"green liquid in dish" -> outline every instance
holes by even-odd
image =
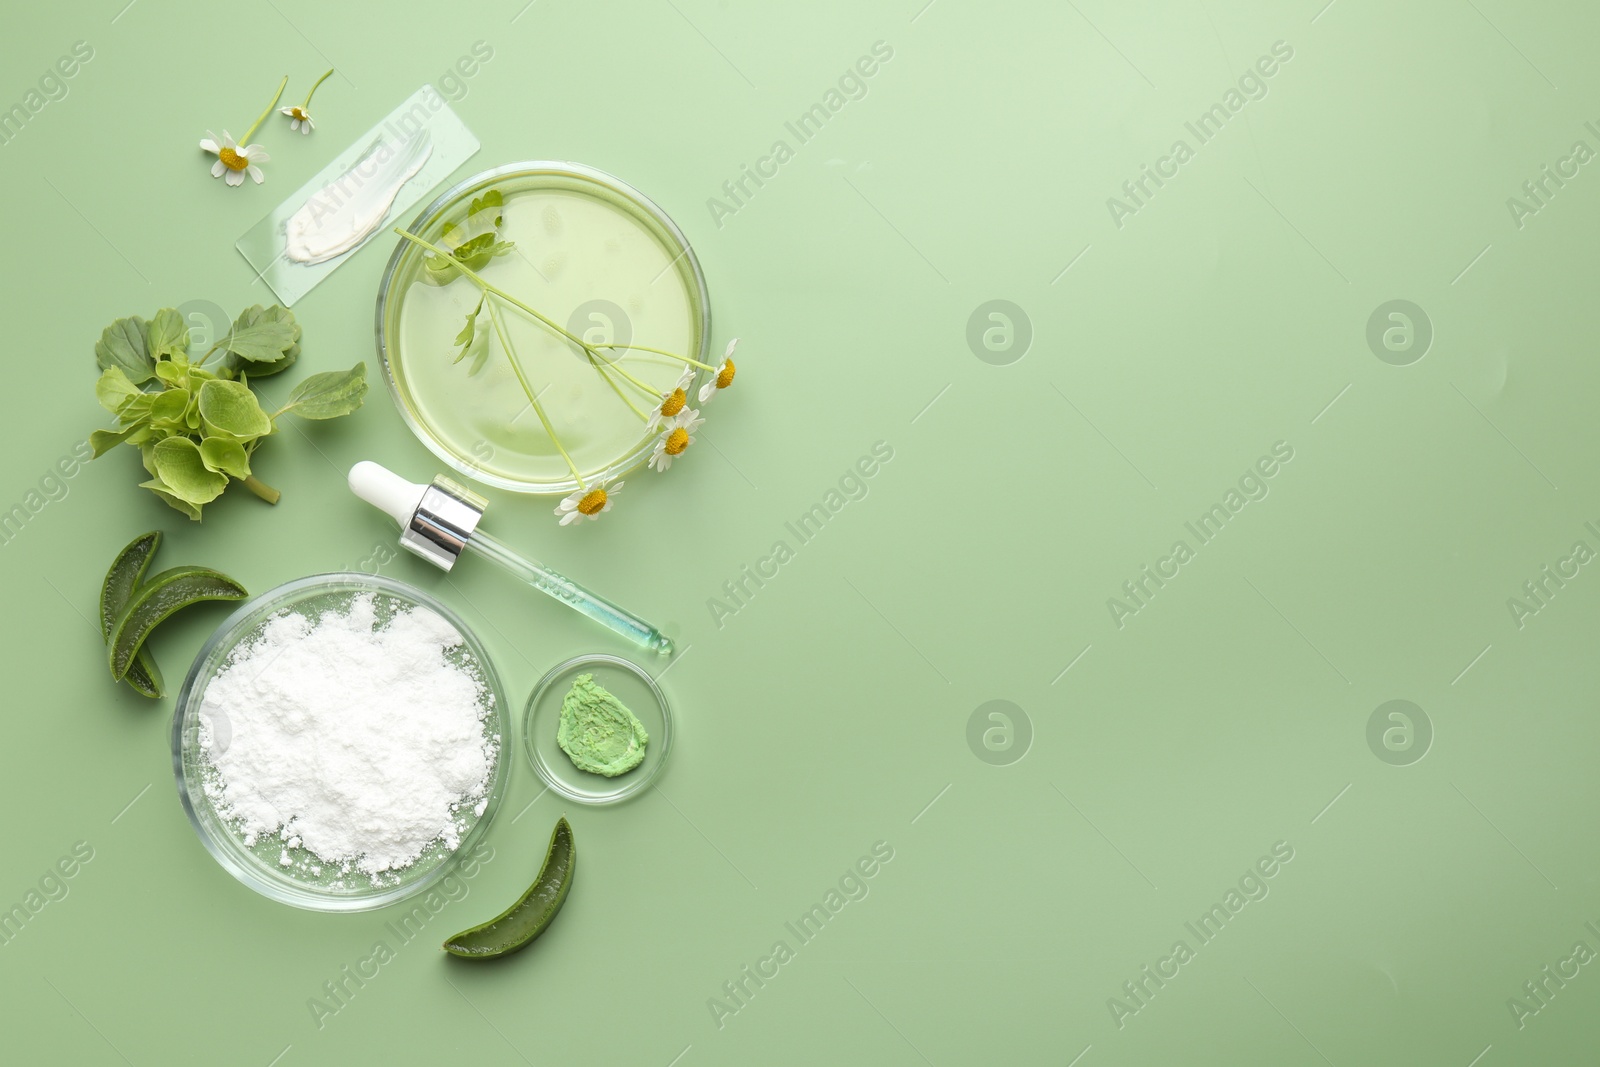
[[[579,770],[608,777],[615,777],[632,770],[642,762],[649,739],[644,727],[633,713],[612,694],[594,682],[592,674],[579,674],[563,700],[556,742]]]
[[[479,271],[484,278],[591,343],[630,342],[698,358],[701,340],[698,295],[685,283],[679,249],[668,247],[627,202],[553,185],[516,190],[527,178],[510,178],[504,185],[502,237],[517,247]],[[571,480],[569,470],[528,402],[485,311],[478,320],[479,341],[461,363],[453,363],[454,339],[481,295],[475,284],[461,277],[442,287],[428,284],[412,273],[406,281],[397,316],[398,379],[416,416],[451,454],[485,475],[521,483],[561,483]],[[521,365],[565,449],[585,475],[615,464],[645,439],[645,425],[576,347],[522,312],[501,303],[500,317]],[[616,353],[622,368],[654,389],[666,391],[685,369],[680,361],[648,353]],[[619,378],[617,384],[638,409],[649,412],[650,397]]]

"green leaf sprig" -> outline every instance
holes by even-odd
[[[218,498],[235,479],[266,502],[275,504],[282,494],[253,475],[250,461],[259,444],[278,430],[277,419],[285,413],[320,421],[350,414],[361,406],[368,388],[364,361],[348,371],[315,374],[297,385],[282,408],[269,415],[262,407],[249,381],[280,373],[299,358],[301,328],[288,308],[253,306],[241,312],[227,333],[196,361],[191,361],[189,328],[178,310],[164,307],[148,320],[135,316],[119,319],[105,329],[95,347],[96,361],[102,372],[95,389],[97,401],[119,421],[116,430],[95,430],[89,439],[96,459],[121,443],[140,449],[148,480],[139,484],[191,519],[200,520],[202,507]],[[213,369],[206,369],[213,357],[221,357]]]
[[[508,253],[514,249],[514,243],[499,239],[499,229],[503,222],[503,197],[499,189],[492,189],[470,201],[464,227],[447,222],[442,229],[442,243],[449,255],[430,254],[425,259],[425,278],[430,284],[443,285],[456,278],[462,265],[473,271],[481,270],[494,258]]]

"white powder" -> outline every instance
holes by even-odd
[[[372,877],[409,866],[435,841],[454,849],[469,815],[482,812],[500,738],[485,732],[493,698],[474,672],[452,661],[449,653],[464,643],[453,625],[429,609],[382,602],[394,615],[383,623],[373,593],[358,595],[345,615],[330,610],[313,619],[290,611],[269,619],[249,643],[238,648],[206,688],[201,711],[201,743],[216,773],[206,788],[215,808],[243,837],[246,847],[276,837],[282,866],[296,864],[320,875],[318,860],[347,874],[352,868]]]

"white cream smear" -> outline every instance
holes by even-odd
[[[285,256],[292,261],[314,265],[338,257],[358,246],[381,225],[402,186],[420,171],[432,154],[432,142],[424,130],[396,149],[386,141],[381,141],[339,177],[311,196],[286,222]]]

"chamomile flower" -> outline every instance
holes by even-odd
[[[279,109],[280,113],[291,118],[290,126],[291,130],[297,130],[304,135],[309,134],[315,128],[314,123],[308,111],[302,106],[290,106]]]
[[[290,130],[297,130],[303,135],[310,134],[315,126],[308,109],[317,88],[334,72],[331,68],[314,83],[304,102],[300,105],[281,108],[280,113],[290,118]]]
[[[596,482],[587,487],[576,490],[561,501],[553,512],[560,517],[560,525],[564,526],[586,518],[593,520],[610,510],[615,497],[623,487],[624,483],[619,481],[612,484]]]
[[[693,431],[706,422],[695,409],[684,409],[677,417],[668,421],[658,439],[648,465],[660,472],[665,472],[671,465],[694,441]]]
[[[258,145],[240,146],[225,129],[220,143],[209,129],[206,137],[199,142],[200,147],[218,157],[211,169],[212,177],[223,177],[228,185],[235,186],[242,184],[247,173],[259,185],[265,180],[259,164],[270,161],[270,156]]]
[[[722,363],[717,367],[714,378],[702,386],[698,394],[699,401],[703,404],[709,402],[720,390],[725,389],[733,383],[736,370],[734,362],[731,358],[739,341],[737,337],[727,345]]]
[[[687,389],[692,381],[694,370],[687,366],[675,386],[662,394],[662,402],[653,409],[647,421],[647,428],[653,431],[666,422],[674,421],[687,407]]]
[[[241,186],[247,173],[258,185],[264,180],[259,164],[270,161],[270,156],[258,145],[248,143],[251,137],[277,104],[288,80],[285,76],[278,87],[273,99],[237,143],[225,128],[221,142],[209,129],[206,137],[199,142],[200,149],[218,156],[211,170],[212,177],[223,177],[229,186]]]

